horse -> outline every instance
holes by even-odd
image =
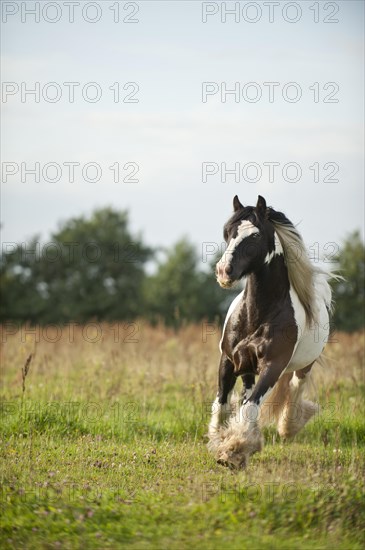
[[[332,303],[331,290],[328,280],[332,275],[313,265],[308,256],[301,236],[295,226],[284,214],[266,206],[266,200],[259,195],[256,206],[243,206],[236,195],[233,200],[233,214],[224,226],[224,238],[227,244],[225,252],[216,265],[216,278],[221,287],[229,288],[244,277],[246,288],[232,301],[224,323],[220,345],[221,354],[218,375],[218,393],[213,403],[208,433],[208,447],[215,455],[217,462],[233,469],[246,468],[250,456],[262,449],[261,416],[277,422],[278,434],[286,441],[295,436],[319,409],[318,405],[303,398],[303,392],[308,382],[309,374],[314,363],[321,362],[321,355],[329,334],[329,319]],[[231,404],[234,386],[240,376],[243,383],[242,393],[233,408]]]

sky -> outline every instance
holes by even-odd
[[[312,2],[205,2],[193,1],[79,2],[1,2],[2,14],[1,62],[2,70],[1,222],[3,244],[27,241],[36,233],[44,243],[65,220],[106,206],[129,211],[131,229],[152,246],[170,246],[185,235],[203,251],[208,243],[222,243],[222,226],[231,214],[233,196],[237,193],[243,205],[254,205],[260,193],[273,208],[284,212],[298,227],[309,250],[321,256],[333,250],[332,243],[339,249],[344,238],[356,228],[363,232],[364,214],[364,58],[364,5],[363,1]]]

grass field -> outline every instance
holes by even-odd
[[[2,481],[2,548],[84,548],[255,549],[262,548],[359,549],[363,547],[365,519],[363,487],[365,438],[364,421],[363,334],[336,334],[327,346],[328,368],[317,366],[314,376],[322,412],[309,423],[293,442],[286,444],[280,442],[273,427],[264,428],[265,447],[262,453],[253,456],[246,471],[233,472],[217,464],[207,450],[205,437],[211,403],[216,393],[219,330],[210,325],[189,326],[177,332],[138,323],[132,325],[94,326],[39,329],[35,332],[3,330],[2,361],[2,381],[1,475]],[[24,367],[31,353],[29,371],[25,377]]]

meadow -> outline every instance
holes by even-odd
[[[280,442],[273,425],[264,428],[265,444],[263,452],[252,457],[246,471],[232,471],[217,464],[206,448],[206,434],[211,404],[215,396],[218,360],[219,328],[208,324],[186,326],[177,331],[160,326],[153,328],[142,322],[128,324],[30,328],[2,327],[1,374],[2,421],[1,426],[1,548],[52,549],[164,548],[289,549],[363,549],[365,521],[364,498],[364,453],[365,447],[363,358],[364,334],[335,333],[326,347],[327,367],[316,366],[312,391],[322,410],[291,443]]]

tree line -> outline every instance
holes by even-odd
[[[122,321],[143,318],[153,323],[162,322],[170,326],[179,327],[182,323],[198,322],[202,320],[221,322],[229,304],[238,290],[222,290],[215,281],[214,266],[217,258],[212,258],[211,264],[204,264],[194,244],[184,237],[169,249],[152,248],[144,243],[141,235],[133,235],[129,228],[128,212],[105,208],[93,212],[90,217],[76,217],[67,221],[43,244],[37,235],[27,243],[4,243],[0,261],[0,281],[1,297],[0,322],[10,321],[20,323],[38,324],[98,321]],[[363,306],[364,302],[364,246],[359,233],[355,232],[347,237],[336,258],[340,272],[345,277],[345,281],[333,282],[333,288],[337,305],[334,319],[336,327],[341,330],[352,331],[364,326]],[[151,274],[151,264],[155,268]]]

